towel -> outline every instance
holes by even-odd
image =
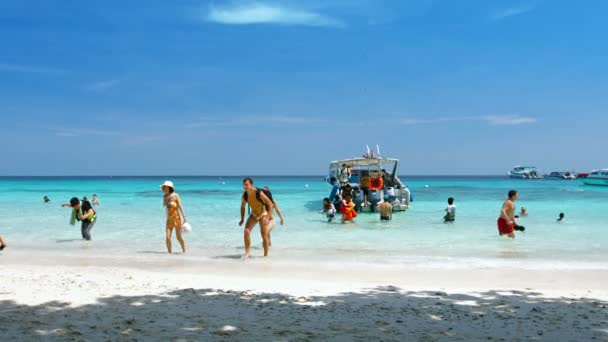
[[[78,211],[77,209],[73,209],[71,215],[70,221],[70,225],[75,225],[78,218]]]

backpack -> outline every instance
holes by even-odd
[[[258,188],[256,190],[256,197],[257,201],[261,203],[265,206],[267,205],[262,201],[260,193],[261,195],[262,191],[270,200],[270,201],[274,203],[273,196],[272,198],[272,193],[269,191]],[[247,203],[248,201],[248,194],[246,190],[243,194],[243,198]]]

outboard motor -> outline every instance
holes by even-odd
[[[382,198],[382,191],[380,190],[369,190],[368,199],[369,204],[370,202],[370,211],[375,213],[377,205],[381,200]]]
[[[384,194],[389,196],[389,199],[390,203],[394,202],[397,197],[396,194],[395,188],[391,187],[387,187]]]
[[[364,200],[364,192],[357,188],[352,192],[354,192],[353,201],[355,205],[355,209],[357,212],[361,212],[361,205],[363,204]]]

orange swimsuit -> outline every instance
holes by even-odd
[[[178,206],[177,201],[172,198],[169,198],[167,204],[167,218],[166,227],[167,229],[180,228],[182,224],[181,223],[181,218],[178,211]]]

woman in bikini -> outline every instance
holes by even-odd
[[[167,181],[161,185],[161,189],[164,193],[163,205],[166,209],[167,216],[166,227],[166,243],[168,254],[172,253],[171,245],[172,233],[173,229],[175,229],[177,239],[184,254],[186,251],[185,244],[182,235],[182,224],[187,221],[181,202],[179,195],[175,192],[173,183],[171,181]],[[183,217],[183,223],[181,222]]]

